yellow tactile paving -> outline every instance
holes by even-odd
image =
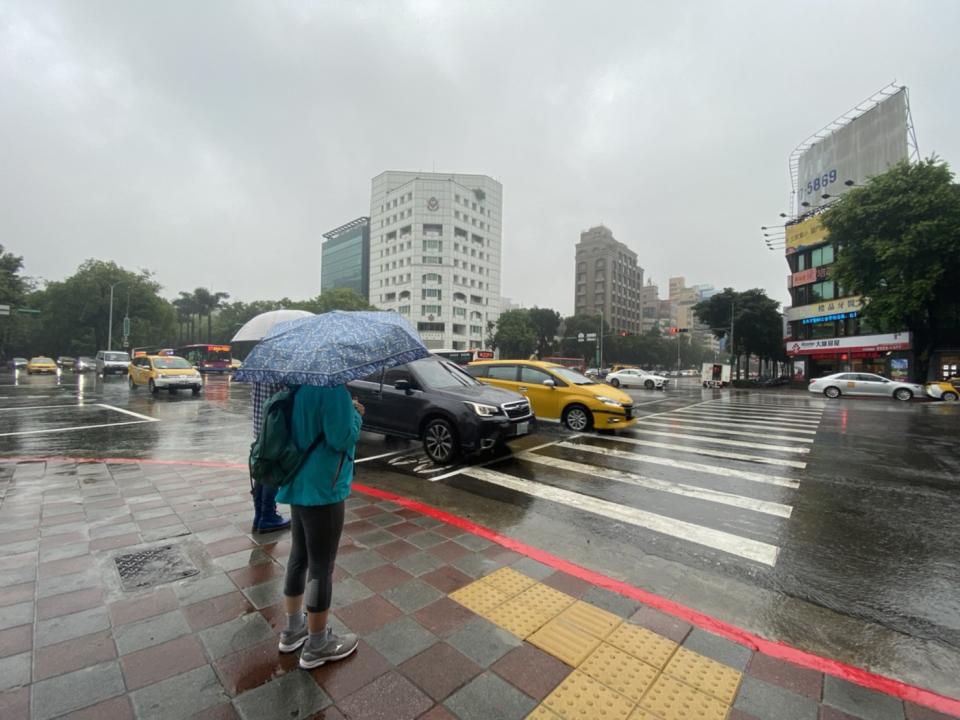
[[[580,665],[578,669],[610,688],[638,703],[655,680],[659,673],[658,669],[604,642]]]
[[[569,665],[575,667],[579,666],[588,655],[598,647],[601,641],[572,624],[559,618],[555,618],[527,638],[528,642],[545,651]]]
[[[677,643],[639,626],[625,623],[619,626],[606,638],[606,642],[661,670],[678,647]]]
[[[575,670],[542,702],[564,720],[627,720],[634,705],[632,701],[583,673]]]
[[[528,576],[509,567],[504,567],[482,578],[480,582],[487,583],[509,597],[515,596],[535,583],[533,579]]]
[[[539,611],[556,615],[560,613],[575,602],[576,598],[560,591],[540,583],[536,583],[516,596],[515,600]]]
[[[482,616],[486,617],[490,611],[508,599],[506,595],[488,584],[480,582],[474,582],[450,594],[449,597],[469,609]]]
[[[605,638],[619,625],[623,622],[619,616],[582,601],[578,601],[562,612],[559,616],[592,635],[601,639]]]
[[[688,686],[676,679],[662,674],[642,699],[640,707],[658,717],[670,720],[725,720],[729,711],[729,706],[713,697]]]
[[[664,720],[640,707],[636,707],[627,720]]]
[[[563,720],[560,716],[548,709],[545,705],[541,704],[536,707],[526,718],[526,720]]]
[[[680,647],[663,670],[664,673],[727,704],[732,704],[741,681],[741,673],[727,666],[685,648]]]
[[[489,612],[486,617],[493,622],[520,638],[525,639],[557,615],[554,609],[542,609],[528,603],[522,597],[518,596],[506,601]]]

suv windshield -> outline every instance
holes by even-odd
[[[473,387],[481,384],[456,365],[450,362],[427,361],[413,365],[418,376],[425,387],[436,389],[454,389],[462,387]]]
[[[129,362],[129,355],[125,352],[105,352],[104,355],[104,360],[108,361]]]
[[[154,359],[154,366],[158,369],[191,369],[193,366],[185,359],[178,357],[158,357]]]
[[[568,382],[575,385],[590,385],[597,384],[584,375],[568,368],[560,367],[550,368],[550,371],[559,377]]]

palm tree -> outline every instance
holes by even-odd
[[[198,319],[202,320],[205,315],[207,319],[207,342],[210,342],[212,337],[212,313],[217,310],[223,300],[229,298],[229,293],[223,292],[213,292],[205,288],[198,288],[193,291],[192,297],[195,307],[195,311],[198,315]]]
[[[178,319],[187,326],[187,343],[193,343],[195,335],[194,314],[199,315],[201,311],[195,293],[189,293],[181,290],[180,297],[173,302],[177,306],[178,312]]]
[[[209,293],[210,299],[206,307],[207,313],[207,327],[208,333],[207,340],[208,344],[212,340],[211,317],[213,312],[218,310],[224,300],[229,299],[230,295],[226,292],[219,291]]]

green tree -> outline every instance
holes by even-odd
[[[334,288],[324,292],[314,298],[303,301],[291,301],[286,298],[280,301],[285,308],[300,309],[318,314],[334,310],[345,310],[349,311],[362,310],[376,310],[363,296],[349,288]]]
[[[736,377],[740,377],[740,357],[745,355],[747,368],[751,356],[756,355],[761,361],[773,359],[779,360],[784,358],[782,323],[778,302],[768,297],[763,289],[755,289],[739,292],[726,287],[722,292],[696,304],[693,309],[699,321],[710,327],[716,338],[729,337],[732,314],[734,327],[732,352],[736,360]]]
[[[536,334],[536,356],[541,359],[550,354],[561,323],[560,313],[551,309],[534,307],[528,311],[528,318]]]
[[[223,292],[214,292],[204,288],[196,288],[192,294],[193,306],[200,321],[205,316],[207,320],[207,343],[211,342],[212,336],[212,318],[213,314],[220,306],[222,301],[229,298],[229,293]]]
[[[863,320],[881,332],[908,330],[912,333],[916,359],[915,378],[929,378],[933,373],[930,362],[934,348],[940,343],[945,332],[960,328],[960,293],[957,289],[960,275],[960,253],[957,249],[957,240],[960,236],[960,190],[947,163],[933,157],[917,164],[901,163],[846,193],[824,212],[821,219],[836,247],[837,256],[832,277],[847,293],[864,297]]]
[[[537,346],[537,333],[529,317],[529,311],[525,309],[513,309],[502,313],[497,321],[496,332],[494,338],[496,347],[500,350],[500,356],[505,359],[526,359],[533,353]]]
[[[17,315],[16,309],[24,304],[28,293],[32,288],[32,282],[22,274],[23,264],[23,258],[8,252],[0,244],[0,305],[11,305],[11,314],[7,316],[0,316],[0,360],[5,360],[8,345],[19,345],[22,341],[22,335],[32,319],[24,319]]]
[[[562,338],[560,351],[563,357],[581,357],[589,367],[596,363],[596,340],[579,342],[578,337],[581,333],[585,335],[592,333],[596,335],[600,330],[600,315],[574,315],[564,319],[561,328]],[[610,335],[610,326],[604,321],[603,328],[604,335]]]
[[[75,274],[61,281],[48,282],[44,289],[34,293],[30,300],[40,311],[33,335],[34,351],[53,355],[93,354],[100,349],[106,349],[109,332],[109,302],[111,285],[115,287],[112,336],[118,341],[122,334],[122,323],[126,310],[128,297],[132,331],[130,338],[131,345],[171,345],[175,337],[176,312],[172,304],[158,295],[161,288],[147,269],[135,272],[124,269],[112,262],[88,260],[80,266]]]

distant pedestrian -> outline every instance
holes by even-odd
[[[322,433],[323,438],[291,482],[281,487],[277,497],[282,502],[290,504],[292,519],[292,546],[287,564],[284,591],[286,627],[280,634],[279,652],[293,652],[303,644],[299,662],[301,668],[309,669],[346,657],[356,650],[358,643],[356,634],[337,635],[326,625],[332,597],[334,564],[344,521],[346,498],[350,495],[354,466],[355,446],[359,436],[364,408],[360,403],[352,399],[346,386],[334,387],[301,386],[296,393],[291,424],[293,438],[298,447],[307,448]]]
[[[254,482],[252,492],[254,507],[254,515],[252,531],[256,533],[264,533],[278,531],[288,528],[291,524],[290,520],[283,518],[277,511],[276,498],[277,488]],[[264,407],[273,395],[286,387],[281,384],[254,382],[251,389],[253,410],[253,433],[254,439],[258,438],[262,428]]]

